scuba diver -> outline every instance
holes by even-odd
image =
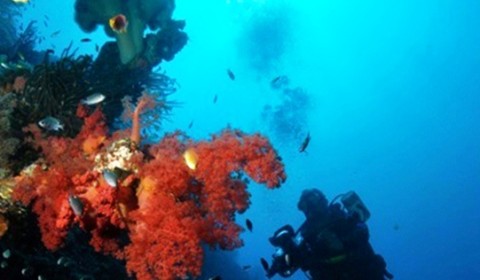
[[[330,204],[324,194],[317,189],[308,189],[303,191],[297,206],[305,215],[306,220],[296,232],[290,225],[286,225],[277,230],[269,240],[272,245],[278,248],[273,256],[273,261],[271,266],[262,258],[262,263],[267,273],[267,277],[271,279],[276,273],[283,277],[289,277],[299,269],[303,270],[309,279],[318,280],[377,280],[392,279],[393,275],[386,270],[386,264],[382,256],[375,253],[369,241],[369,232],[365,223],[371,215],[357,194],[352,191],[336,197]]]

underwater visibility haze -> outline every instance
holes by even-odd
[[[348,271],[363,257],[352,259],[344,237],[318,234],[318,239],[325,238],[338,254],[319,263],[326,267],[335,267],[342,278],[318,274],[306,264],[314,261],[316,246],[307,246],[309,213],[307,194],[316,194],[315,207],[325,200],[314,189],[319,189],[332,204],[327,210],[353,222],[365,245],[385,261],[379,280],[393,275],[394,279],[480,279],[480,125],[480,2],[472,0],[379,1],[193,0],[78,0],[72,1],[0,0],[0,279],[280,279],[291,271],[288,279],[369,279]],[[301,259],[285,247],[278,258],[279,246],[269,238],[291,233],[283,225],[291,225]]]

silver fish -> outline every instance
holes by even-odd
[[[63,266],[67,261],[68,260],[64,257],[60,257],[57,261],[57,265]]]
[[[53,117],[49,116],[48,116],[38,122],[38,125],[43,128],[47,130],[51,130],[56,131],[63,130],[64,128],[63,124],[57,119]]]
[[[105,180],[108,184],[109,185],[114,188],[117,187],[117,182],[118,178],[116,174],[113,172],[107,169],[104,169],[103,172],[103,176]]]
[[[6,249],[2,254],[2,256],[6,259],[10,258],[11,254],[11,251],[8,249]]]
[[[99,93],[95,93],[81,100],[81,103],[85,105],[95,105],[100,103],[104,101],[106,97],[103,94]]]
[[[81,201],[78,197],[73,195],[69,195],[68,200],[70,206],[72,210],[76,216],[81,216],[83,213],[83,205]]]
[[[27,268],[23,268],[21,271],[21,274],[25,276],[29,276],[28,277],[32,276],[33,272],[33,269],[28,267],[25,267]]]
[[[0,65],[1,67],[8,70],[8,69],[12,69],[11,68],[7,63],[3,62],[1,62]]]
[[[4,269],[5,268],[9,265],[8,264],[6,261],[2,261],[0,264],[0,268]]]

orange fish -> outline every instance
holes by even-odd
[[[184,152],[183,157],[187,166],[192,170],[195,170],[197,166],[198,160],[199,159],[197,154],[195,150],[193,148],[189,148]]]
[[[115,33],[123,33],[127,32],[128,21],[127,20],[126,16],[122,14],[119,14],[109,19],[109,25]]]

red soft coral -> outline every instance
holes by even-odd
[[[14,199],[20,200],[27,205],[33,202],[32,209],[38,216],[38,221],[44,245],[51,250],[57,249],[63,242],[73,219],[73,214],[68,204],[68,195],[69,177],[61,170],[52,168],[45,172],[38,166],[34,171],[31,177],[27,176],[17,178],[17,185],[12,195]]]
[[[57,249],[62,243],[74,218],[73,212],[68,201],[69,195],[77,195],[96,181],[99,175],[91,174],[94,163],[92,159],[84,156],[82,149],[82,142],[90,135],[106,135],[106,125],[103,121],[103,115],[99,109],[90,115],[83,114],[84,110],[77,110],[78,115],[84,119],[84,125],[80,133],[74,138],[51,137],[43,138],[41,132],[36,125],[29,126],[26,130],[32,133],[33,137],[31,141],[34,146],[42,151],[43,159],[46,164],[38,163],[31,174],[24,174],[16,179],[17,185],[13,194],[14,199],[19,200],[27,205],[32,203],[32,209],[38,216],[40,230],[42,234],[42,240],[46,247],[52,250]],[[83,204],[85,200],[80,199]]]
[[[132,242],[126,249],[128,271],[136,274],[139,279],[176,279],[188,275],[199,276],[201,266],[201,243],[205,243],[227,249],[232,249],[242,245],[239,235],[241,227],[234,223],[234,213],[245,211],[249,204],[249,195],[246,189],[247,181],[241,178],[241,171],[248,168],[247,173],[252,174],[252,179],[271,187],[277,186],[286,178],[283,166],[267,139],[258,135],[248,136],[236,131],[226,130],[221,135],[213,137],[213,140],[196,143],[191,142],[185,143],[180,140],[181,135],[177,134],[165,137],[162,142],[151,147],[149,153],[154,158],[144,165],[140,172],[141,182],[137,194],[139,208],[131,213],[130,217],[135,221],[130,236]],[[199,161],[196,170],[190,170],[185,163],[182,154],[188,147],[193,148],[198,154]]]
[[[137,221],[130,234],[131,244],[127,246],[126,250],[127,262],[127,268],[130,272],[134,272],[138,279],[172,279],[183,278],[190,274],[195,275],[199,275],[203,259],[201,244],[194,221],[194,215],[191,210],[195,208],[188,202],[183,205],[178,204],[174,196],[160,192],[151,195],[157,203],[156,207],[148,212],[144,212],[145,209],[132,213],[132,218]],[[188,211],[181,211],[182,208]]]
[[[138,172],[132,172],[118,179],[117,188],[112,188],[98,171],[94,170],[93,154],[85,155],[82,146],[91,136],[106,137],[106,128],[100,110],[89,115],[80,107],[77,113],[86,121],[82,130],[75,139],[55,138],[42,139],[40,133],[31,128],[37,144],[44,153],[47,168],[37,167],[31,175],[24,175],[18,178],[14,198],[28,204],[33,204],[33,211],[37,214],[44,244],[50,249],[57,249],[62,243],[71,225],[76,222],[82,229],[91,233],[90,243],[96,250],[126,259],[127,269],[139,279],[176,279],[200,275],[203,258],[202,244],[229,249],[243,245],[239,235],[242,229],[234,220],[235,214],[245,211],[249,205],[249,194],[247,190],[247,180],[242,177],[244,172],[257,182],[265,184],[270,188],[278,186],[286,179],[283,165],[266,138],[256,135],[245,135],[239,131],[227,130],[207,141],[196,142],[187,140],[180,132],[164,137],[160,143],[151,146],[145,157],[139,152],[129,160],[135,161]],[[187,149],[194,151],[198,157],[196,168],[190,169],[182,156]],[[69,195],[75,195],[82,204],[83,212],[75,217],[68,200]],[[131,242],[122,248],[117,240],[126,230]],[[48,145],[53,141],[60,145],[59,151]],[[112,140],[107,138],[106,144]]]

